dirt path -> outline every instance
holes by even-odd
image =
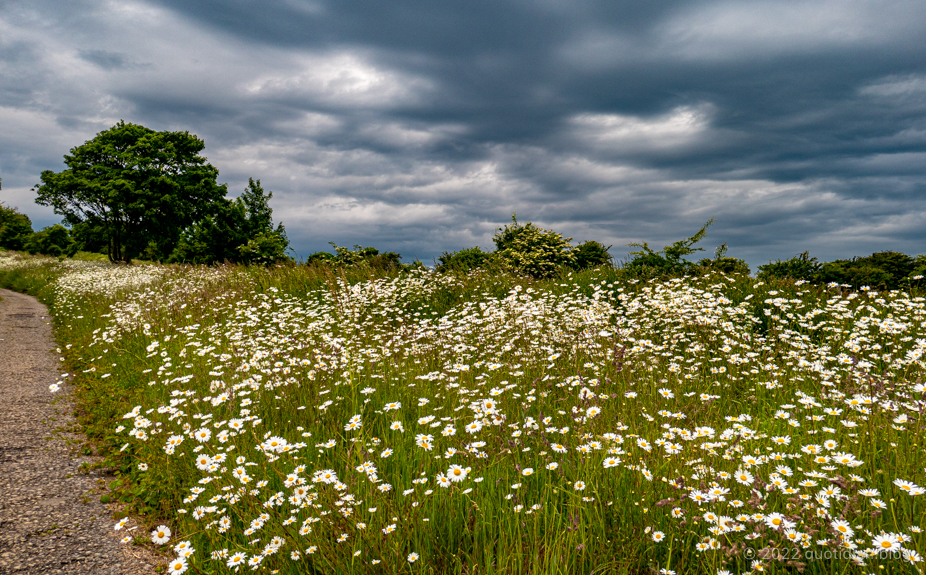
[[[81,436],[70,431],[77,429],[67,385],[54,395],[48,390],[60,373],[46,308],[32,297],[0,289],[0,395],[0,574],[82,574],[121,575],[153,573],[153,559],[141,549],[121,545],[119,541],[127,532],[114,532],[111,509],[100,502],[99,484],[110,479],[96,471],[88,473],[79,468],[91,458],[77,457],[72,444],[79,444]]]

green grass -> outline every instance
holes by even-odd
[[[145,515],[152,527],[163,522],[174,532],[169,545],[188,540],[195,550],[188,561],[190,572],[223,573],[236,552],[260,559],[260,571],[287,573],[645,573],[663,569],[687,573],[794,571],[813,573],[920,572],[917,557],[865,557],[880,533],[891,534],[898,549],[925,554],[922,496],[903,491],[895,479],[926,486],[923,456],[924,299],[917,294],[854,292],[782,281],[770,286],[744,276],[632,281],[619,270],[598,270],[537,282],[497,273],[438,275],[418,272],[380,277],[368,271],[292,266],[270,267],[113,266],[97,263],[0,257],[0,284],[38,295],[50,305],[86,427],[121,476],[112,493]],[[455,464],[466,478],[441,486]],[[794,532],[769,527],[778,512]],[[835,529],[841,519],[855,533],[842,539]],[[321,477],[331,469],[339,482]]]

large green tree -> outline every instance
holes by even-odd
[[[121,121],[111,129],[101,132],[93,139],[73,149],[65,157],[66,170],[61,172],[43,171],[40,183],[35,188],[39,205],[51,206],[71,225],[82,225],[103,234],[110,260],[116,262],[129,262],[132,258],[167,259],[176,247],[184,230],[215,211],[218,203],[224,200],[227,186],[217,184],[218,171],[199,154],[204,148],[204,141],[188,132],[155,131],[143,126]]]

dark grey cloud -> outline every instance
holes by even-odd
[[[299,253],[328,248],[327,243],[374,245],[428,261],[443,250],[491,244],[492,232],[513,213],[581,240],[596,239],[609,244],[620,258],[634,240],[662,246],[696,231],[710,217],[717,218],[704,246],[727,242],[732,253],[756,264],[808,250],[822,258],[846,257],[886,249],[926,253],[926,5],[919,1],[759,0],[747,3],[729,1],[479,0],[441,2],[346,0],[218,1],[18,0],[0,4],[0,174],[5,202],[18,204],[44,226],[57,218],[31,203],[31,188],[42,169],[61,169],[61,155],[122,118],[157,129],[188,130],[206,139],[206,154],[235,192],[253,175],[275,192],[273,205]]]

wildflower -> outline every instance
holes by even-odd
[[[187,571],[187,561],[183,558],[177,558],[168,563],[167,569],[167,573],[171,574],[178,575]]]
[[[161,545],[165,544],[169,541],[171,534],[171,530],[166,526],[160,524],[151,534],[152,541],[154,544]]]
[[[534,472],[533,468],[527,467],[522,470],[521,474],[524,476],[529,476],[533,474]]]
[[[455,482],[459,482],[464,480],[468,474],[470,468],[464,468],[458,465],[451,465],[447,472],[447,476],[449,480]]]
[[[872,547],[879,552],[894,551],[900,548],[900,545],[896,538],[893,534],[886,534],[882,533],[872,539]]]
[[[660,531],[654,531],[651,536],[653,541],[657,543],[661,542],[665,539],[665,535],[664,532]]]
[[[847,539],[851,538],[854,534],[854,530],[850,526],[849,522],[842,520],[835,520],[830,523],[832,528],[844,538]]]
[[[586,487],[586,486],[585,482],[581,481],[576,481],[574,485],[574,489],[578,491],[583,491]]]
[[[413,563],[417,561],[419,558],[419,554],[414,552],[413,552],[408,555],[407,559],[409,563]]]

